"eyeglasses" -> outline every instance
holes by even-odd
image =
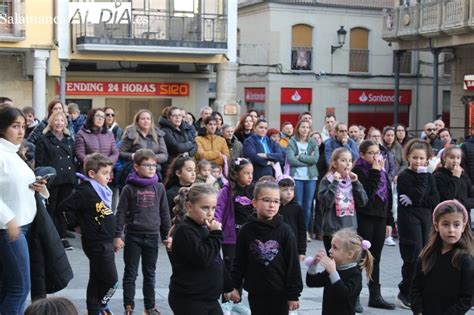
[[[373,156],[381,154],[380,153],[380,151],[374,152],[370,151],[372,152],[368,152],[365,154]]]
[[[104,115],[96,114],[94,116],[95,118],[104,119],[105,119],[105,116]]]
[[[139,165],[141,166],[148,169],[155,169],[157,168],[157,164],[152,164],[144,163]]]
[[[105,116],[108,117],[115,117],[115,114],[113,113],[106,113]]]
[[[280,205],[280,200],[273,200],[270,198],[264,197],[266,198],[261,198],[257,200],[259,200],[263,202],[263,203],[270,204],[272,203],[276,205]]]

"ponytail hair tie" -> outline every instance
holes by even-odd
[[[363,240],[361,244],[362,249],[366,251],[371,248],[371,242],[367,240]]]

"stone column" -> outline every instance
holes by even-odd
[[[228,123],[235,126],[239,119],[240,115],[240,105],[236,101],[237,75],[238,63],[227,62],[226,63],[222,63],[217,66],[217,80],[216,99],[213,105],[214,110],[218,111],[223,115],[225,123]]]
[[[69,63],[66,61],[61,60],[60,63],[60,88],[59,92],[60,100],[63,104],[65,104],[66,94],[66,87],[65,89],[66,83],[66,78],[67,80],[66,73],[66,67],[67,67]]]
[[[46,116],[46,80],[47,60],[49,56],[49,50],[35,50],[33,55],[34,57],[33,85],[33,107],[35,111],[37,117],[42,118]]]

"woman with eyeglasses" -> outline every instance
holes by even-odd
[[[197,148],[196,141],[194,135],[194,127],[185,122],[180,108],[172,106],[164,113],[165,115],[160,118],[159,123],[164,134],[164,138],[168,153],[168,160],[162,166],[164,176],[168,167],[172,160],[180,154],[186,152],[191,156],[195,155]]]
[[[86,156],[93,153],[100,153],[115,163],[118,159],[119,153],[115,143],[115,139],[112,133],[108,129],[105,124],[105,113],[103,109],[99,108],[92,108],[87,115],[87,120],[84,126],[79,131],[76,136],[75,145],[75,152],[78,162],[82,165]]]
[[[153,151],[156,156],[157,167],[156,171],[158,176],[162,179],[162,164],[168,160],[168,150],[164,139],[165,133],[160,129],[155,126],[153,115],[148,109],[141,109],[135,115],[132,124],[126,127],[120,146],[120,159],[132,163],[134,154],[137,150],[145,148]]]
[[[117,143],[121,140],[123,133],[123,129],[119,126],[115,120],[115,110],[111,107],[106,107],[104,108],[105,118],[105,125],[108,129],[114,136],[116,143]]]
[[[395,138],[398,143],[399,143],[403,148],[410,139],[411,141],[411,137],[409,137],[408,131],[406,127],[402,124],[399,123],[395,128]]]
[[[268,122],[263,119],[259,119],[255,125],[253,134],[243,142],[243,155],[253,163],[254,167],[254,175],[253,177],[255,183],[264,175],[276,176],[276,171],[285,160],[285,156],[281,146],[266,135],[268,130]],[[276,164],[280,163],[280,165]]]

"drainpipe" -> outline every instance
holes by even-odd
[[[421,63],[419,50],[417,50],[416,53],[417,66],[416,75],[416,85],[415,92],[416,90],[415,113],[415,130],[419,130],[419,124],[418,120],[419,114],[419,95],[420,77]]]
[[[439,75],[439,59],[440,49],[434,49],[432,50],[433,58],[433,100],[432,105],[433,117],[433,121],[437,119],[436,118],[438,114],[438,97]]]
[[[404,51],[397,50],[396,52],[395,50],[395,59],[394,63],[395,69],[394,86],[395,84],[394,99],[394,126],[398,125],[399,119],[399,107],[400,85],[400,61],[401,57],[404,52]]]

